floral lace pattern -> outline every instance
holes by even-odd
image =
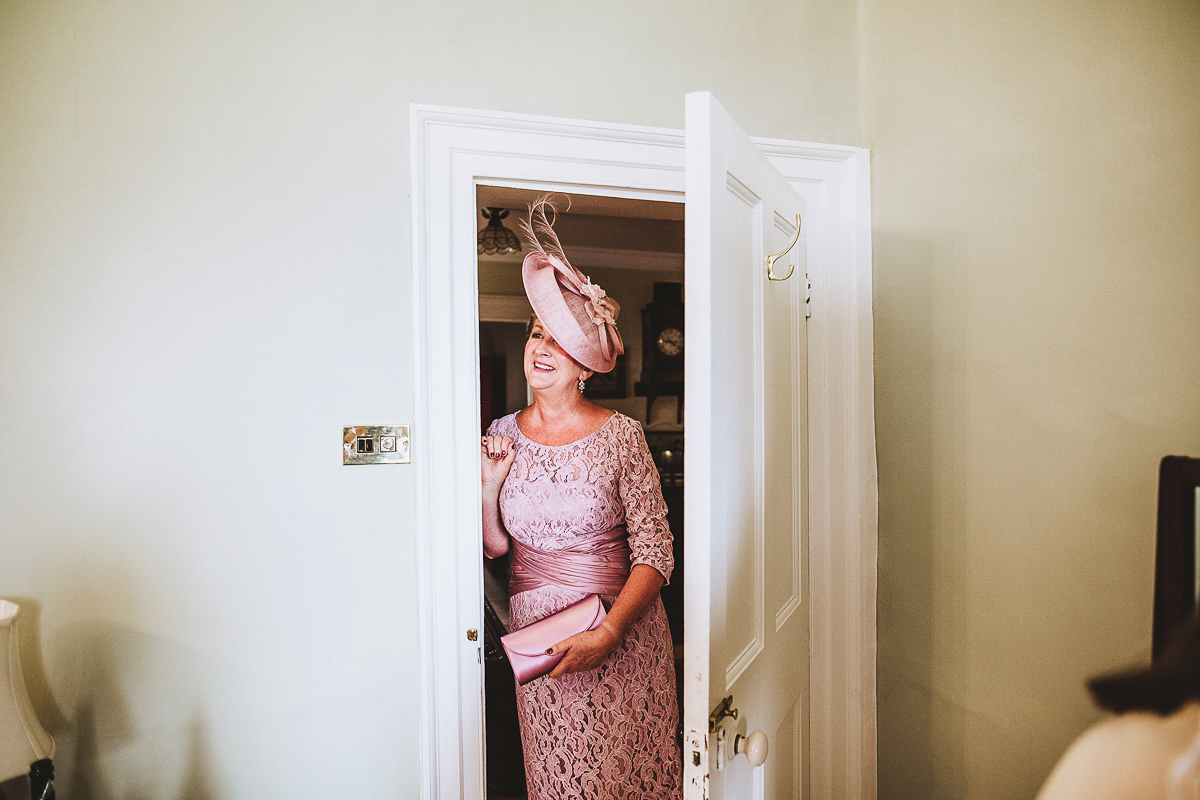
[[[681,762],[677,739],[678,711],[672,641],[662,601],[656,598],[629,632],[623,644],[594,671],[566,675],[561,681],[544,677],[517,688],[517,701],[530,800],[599,800],[677,798],[681,795]],[[488,434],[512,437],[517,454],[500,496],[501,515],[510,536],[543,550],[560,550],[622,524],[627,528],[633,564],[649,564],[669,579],[673,567],[672,546],[658,475],[638,422],[616,413],[597,432],[564,446],[540,445],[521,434],[513,414],[491,423]],[[584,597],[586,593],[549,585],[517,594],[510,599],[510,616],[513,629],[530,624]]]

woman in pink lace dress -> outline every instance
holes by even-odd
[[[529,407],[492,423],[482,441],[484,552],[492,558],[513,550],[510,620],[512,629],[524,627],[593,593],[600,594],[610,611],[600,628],[571,636],[552,648],[564,656],[552,673],[516,689],[527,782],[531,800],[677,799],[681,794],[681,761],[676,735],[678,719],[672,641],[659,591],[673,569],[671,538],[658,477],[639,423],[584,399],[581,388],[594,371],[609,371],[623,348],[615,324],[617,305],[567,263],[539,204],[529,215],[553,249],[546,253],[530,227],[526,232],[533,248],[523,267],[526,290],[535,311],[524,353],[524,368],[535,399]]]

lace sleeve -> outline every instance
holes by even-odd
[[[646,564],[653,567],[663,575],[665,582],[669,582],[673,566],[673,538],[667,522],[667,507],[662,494],[660,479],[640,425],[630,419],[620,438],[623,449],[619,488],[621,500],[624,507],[631,551],[631,565]]]

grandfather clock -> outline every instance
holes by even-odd
[[[634,395],[647,397],[647,417],[648,421],[654,400],[660,397],[673,396],[678,398],[677,422],[682,422],[684,335],[684,307],[682,299],[682,284],[674,282],[654,282],[652,302],[642,309],[642,378],[634,384]]]

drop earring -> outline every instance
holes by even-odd
[[[581,393],[585,391],[586,385],[585,380],[581,376],[578,381],[578,388]]]

